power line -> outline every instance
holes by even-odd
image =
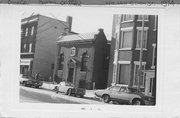
[[[52,17],[53,15],[53,19],[54,18],[59,22],[65,26],[65,27],[69,29],[69,27],[56,17],[51,13],[50,14]]]

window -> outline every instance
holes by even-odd
[[[31,35],[35,34],[34,33],[34,26],[32,26],[31,31]]]
[[[121,84],[128,84],[130,79],[130,64],[120,64],[120,70],[119,75],[119,79],[118,83]]]
[[[32,43],[30,43],[29,46],[29,52],[32,52]]]
[[[127,88],[123,86],[120,88],[120,92],[127,92]]]
[[[81,65],[81,71],[87,71],[87,61],[88,57],[87,56],[87,52],[86,52],[82,54]]]
[[[139,84],[138,82],[140,74],[139,69],[140,62],[134,62],[134,75],[133,86],[138,86]],[[142,87],[146,86],[145,85],[144,79],[143,75],[141,75],[142,77],[140,81],[140,85]],[[146,70],[145,69],[146,62],[142,62],[142,70]]]
[[[132,45],[133,41],[132,43],[133,39],[133,34],[132,30],[126,30],[125,32],[125,30],[121,32],[121,44],[120,48],[132,48]]]
[[[155,15],[154,24],[154,31],[158,30],[157,29],[157,23],[158,17],[159,16]]]
[[[64,57],[64,53],[61,53],[59,57],[59,65],[58,70],[63,70],[63,65]]]
[[[29,35],[28,34],[28,28],[26,28],[25,31],[25,36]]]
[[[108,89],[111,91],[117,91],[117,93],[120,89],[120,86],[112,86],[112,87]]]
[[[153,53],[152,60],[152,64],[151,69],[155,69],[156,61],[156,44],[154,44],[156,43],[152,44],[153,48]]]
[[[149,92],[151,93],[153,90],[153,83],[154,79],[152,78],[150,78],[150,85]]]
[[[70,54],[71,56],[75,56],[76,54],[76,49],[77,48],[73,47],[72,46]]]
[[[148,21],[148,15],[138,15],[138,21],[142,21],[143,19],[144,16],[144,20],[147,21]]]
[[[127,21],[133,21],[134,19],[134,15],[123,15],[122,18],[122,22]]]
[[[24,50],[26,50],[26,44],[24,44]]]
[[[137,39],[136,48],[141,48],[141,43],[142,31],[142,27],[137,27]],[[148,28],[146,27],[144,27],[143,41],[143,48],[146,49],[147,47],[147,42]]]
[[[65,86],[67,84],[65,82],[61,82],[60,85],[61,86]]]
[[[21,36],[23,36],[23,28],[21,28]]]

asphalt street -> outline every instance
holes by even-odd
[[[105,104],[105,103],[98,101],[84,98],[80,98],[71,96],[64,95],[63,93],[58,93],[58,94],[52,91],[41,89],[34,88],[28,87],[20,86],[20,102],[23,103],[54,103],[71,104]]]
[[[43,92],[41,92],[46,90],[43,90],[39,89],[39,90],[35,88],[20,87],[20,102],[24,102],[37,103],[64,103],[68,104],[66,103],[75,104],[73,103],[80,104],[77,102],[75,102],[64,99],[58,98],[60,97],[55,97],[57,95],[54,93],[52,91],[52,95],[47,94],[46,94]],[[31,89],[33,90],[30,90]],[[53,95],[54,94],[54,96]]]

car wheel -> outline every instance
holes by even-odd
[[[59,91],[59,90],[58,86],[54,86],[56,87],[53,89],[57,94]]]
[[[109,103],[110,99],[109,95],[104,95],[102,96],[103,102],[108,103]]]
[[[58,90],[58,87],[56,85],[53,90],[56,91]]]
[[[39,88],[39,86],[35,86],[35,88]]]
[[[22,83],[23,86],[26,86],[26,82],[24,80]]]
[[[27,86],[27,82],[23,82],[23,85],[26,86]]]
[[[25,84],[24,80],[21,84],[24,85],[25,85]]]
[[[71,96],[72,94],[72,89],[68,89],[67,94],[67,95]]]
[[[142,101],[138,99],[134,99],[132,103],[132,105],[141,105],[142,103],[140,102]]]

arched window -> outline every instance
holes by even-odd
[[[87,58],[88,60],[87,52],[86,52],[82,54],[81,65],[81,71],[87,71]]]
[[[65,54],[61,53],[58,60],[59,61],[59,65],[58,70],[63,70],[63,67],[64,55]]]

